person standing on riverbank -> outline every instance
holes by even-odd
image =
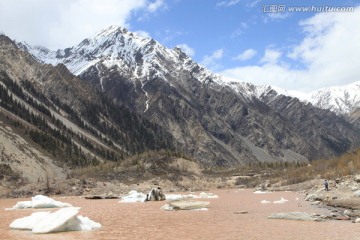
[[[324,183],[325,191],[329,191],[328,185],[328,181],[325,179]]]

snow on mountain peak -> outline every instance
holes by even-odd
[[[146,37],[142,34],[133,33],[124,28],[113,25],[100,31],[90,38],[87,38],[77,45],[66,49],[54,51],[41,49],[33,47],[27,45],[26,49],[38,60],[42,62],[54,65],[61,63],[65,64],[70,71],[76,75],[80,75],[92,66],[96,66],[102,64],[108,68],[117,67],[123,74],[141,79],[141,81],[158,76],[162,76],[165,81],[167,75],[173,69],[182,70],[189,70],[198,69],[192,74],[200,81],[204,81],[211,80],[215,82],[221,82],[221,77],[211,72],[204,67],[200,66],[195,62],[179,48],[169,49],[165,47],[153,39]]]
[[[339,87],[335,87],[323,88],[309,93],[310,98],[313,105],[317,107],[331,110],[339,114],[347,114],[351,112],[360,107],[360,81],[359,81],[343,86]]]
[[[272,96],[283,95],[295,97],[304,102],[310,102],[316,107],[329,109],[340,114],[346,114],[354,110],[360,106],[360,81],[343,87],[335,87],[318,90],[307,94],[295,91],[289,91],[269,85],[257,86],[253,84],[235,81],[213,73],[205,67],[201,66],[195,62],[179,48],[168,49],[153,39],[140,34],[133,33],[122,27],[113,25],[100,31],[90,38],[87,38],[77,45],[69,48],[53,51],[43,47],[32,47],[25,43],[18,43],[19,47],[30,52],[37,60],[54,65],[61,63],[65,64],[70,71],[75,75],[79,75],[83,73],[92,66],[98,67],[99,63],[109,69],[114,67],[125,76],[127,76],[131,79],[135,78],[140,80],[143,86],[147,80],[160,77],[167,82],[167,75],[185,70],[190,72],[194,78],[201,82],[215,83],[224,86],[228,86],[232,88],[237,92],[247,98],[267,96]]]

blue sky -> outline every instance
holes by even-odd
[[[178,45],[196,61],[214,72],[224,75],[225,79],[251,82],[255,84],[270,84],[289,90],[308,92],[323,87],[348,84],[360,80],[360,62],[357,58],[360,54],[360,16],[359,1],[351,0],[323,0],[307,1],[289,0],[285,1],[277,0],[140,0],[36,0],[32,1],[22,0],[0,0],[0,31],[19,41],[26,41],[34,45],[42,45],[52,49],[63,48],[75,45],[85,38],[110,25],[124,26],[130,30],[153,38],[170,49]],[[327,12],[325,7],[353,7],[353,11]],[[311,12],[291,12],[291,7],[316,7]]]

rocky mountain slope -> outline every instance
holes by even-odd
[[[28,181],[42,181],[46,179],[63,178],[67,177],[66,169],[82,166],[96,165],[104,161],[121,161],[125,156],[153,149],[165,149],[174,150],[176,142],[162,127],[143,118],[123,106],[117,105],[95,90],[88,84],[75,76],[62,64],[55,66],[39,63],[29,53],[22,51],[7,37],[1,34],[0,39],[0,148],[1,151],[0,169],[10,169],[2,178],[17,176]]]
[[[277,94],[273,89],[265,87],[261,89],[248,83],[225,83],[221,78],[195,62],[178,48],[168,49],[152,39],[144,38],[119,27],[112,26],[87,39],[77,45],[66,49],[54,51],[44,48],[32,47],[24,43],[18,43],[19,47],[25,51],[31,53],[34,58],[42,63],[63,64],[89,87],[118,106],[125,106],[150,122],[159,124],[174,140],[178,150],[208,166],[218,165],[229,166],[256,162],[293,161],[304,161],[333,156],[360,145],[360,129],[329,110],[320,109],[293,98]]]

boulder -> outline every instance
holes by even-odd
[[[351,220],[351,218],[350,217],[345,215],[340,215],[342,216],[336,216],[335,219],[338,220]]]
[[[339,184],[342,180],[340,178],[337,178],[333,180],[336,182],[334,183]]]
[[[354,192],[354,196],[359,197],[360,197],[360,190],[358,190]]]
[[[305,197],[305,201],[309,201],[311,202],[318,201],[322,201],[326,198],[322,195],[314,194],[310,194]]]
[[[356,175],[354,178],[354,181],[358,183],[360,183],[360,175]]]
[[[150,190],[150,191],[146,196],[145,202],[146,201],[161,201],[166,200],[166,196],[165,195],[162,191],[160,187],[155,187]]]

